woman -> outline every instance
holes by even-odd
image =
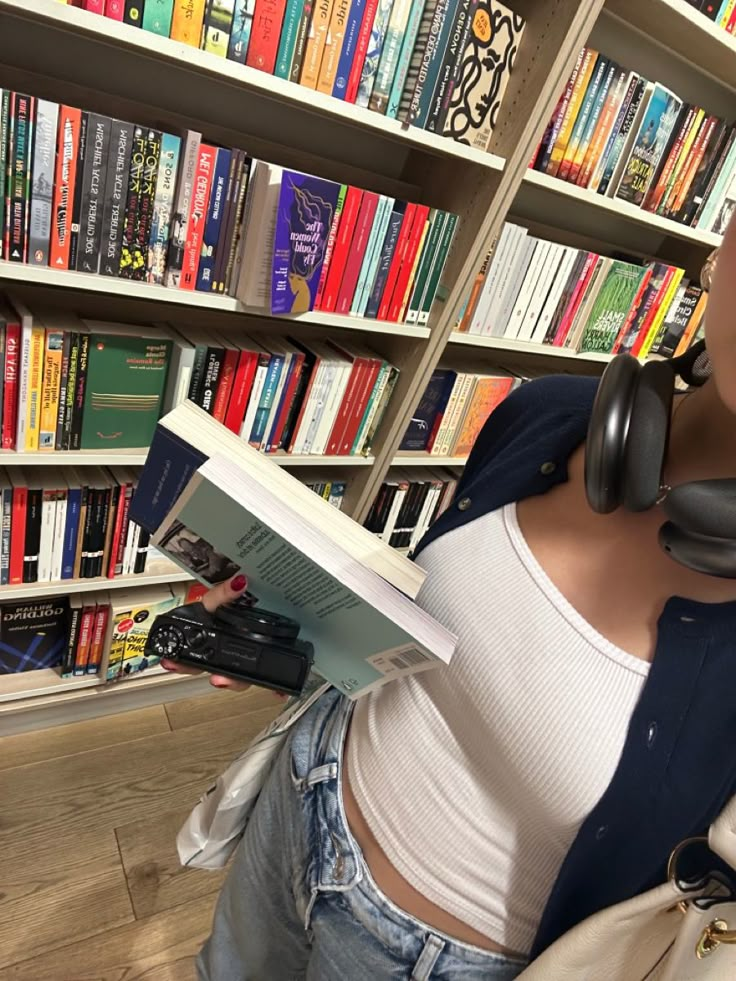
[[[546,378],[519,388],[493,413],[476,443],[452,506],[423,540],[416,559],[428,574],[417,601],[460,638],[451,666],[393,682],[351,706],[334,692],[324,697],[297,726],[256,806],[218,903],[213,932],[198,961],[201,981],[383,981],[390,980],[511,981],[532,958],[582,918],[665,881],[667,857],[681,839],[703,832],[736,788],[736,704],[731,687],[736,658],[736,582],[691,571],[668,557],[657,542],[663,511],[593,513],[584,486],[585,438],[597,383],[587,378]],[[736,454],[736,224],[730,224],[712,277],[706,339],[714,373],[703,387],[675,400],[663,480],[669,487],[700,478],[734,477]],[[206,598],[210,608],[234,598],[247,585],[241,577],[214,589]],[[237,687],[222,677],[211,679],[216,686]]]

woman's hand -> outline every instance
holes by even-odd
[[[201,602],[208,612],[212,613],[219,607],[238,598],[247,588],[246,576],[238,575],[234,579],[217,585],[211,589],[202,597]],[[211,675],[210,684],[217,688],[225,688],[237,691],[244,691],[251,687],[250,684],[219,675]],[[162,659],[161,665],[165,670],[181,674],[198,675],[203,672],[195,668],[179,664],[170,660]]]

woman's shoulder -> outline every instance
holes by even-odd
[[[506,400],[506,409],[519,413],[536,410],[552,414],[558,413],[581,415],[589,418],[600,378],[561,374],[540,377],[523,383],[513,390]]]

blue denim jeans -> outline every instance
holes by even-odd
[[[347,826],[341,792],[342,753],[352,705],[332,690],[315,704],[294,729],[259,798],[218,900],[211,934],[197,961],[200,981],[438,981],[513,981],[525,967],[524,961],[497,955],[451,939],[401,911],[377,889]]]

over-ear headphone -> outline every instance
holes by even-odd
[[[736,578],[736,479],[694,481],[672,488],[663,487],[663,468],[667,453],[676,377],[680,377],[690,386],[701,386],[710,375],[711,368],[704,342],[700,342],[680,358],[642,363],[627,353],[614,358],[604,373],[595,399],[587,435],[585,458],[585,489],[590,506],[598,513],[609,513],[621,506],[632,512],[646,511],[660,502],[668,520],[659,531],[660,546],[676,561],[699,572],[725,578]]]

